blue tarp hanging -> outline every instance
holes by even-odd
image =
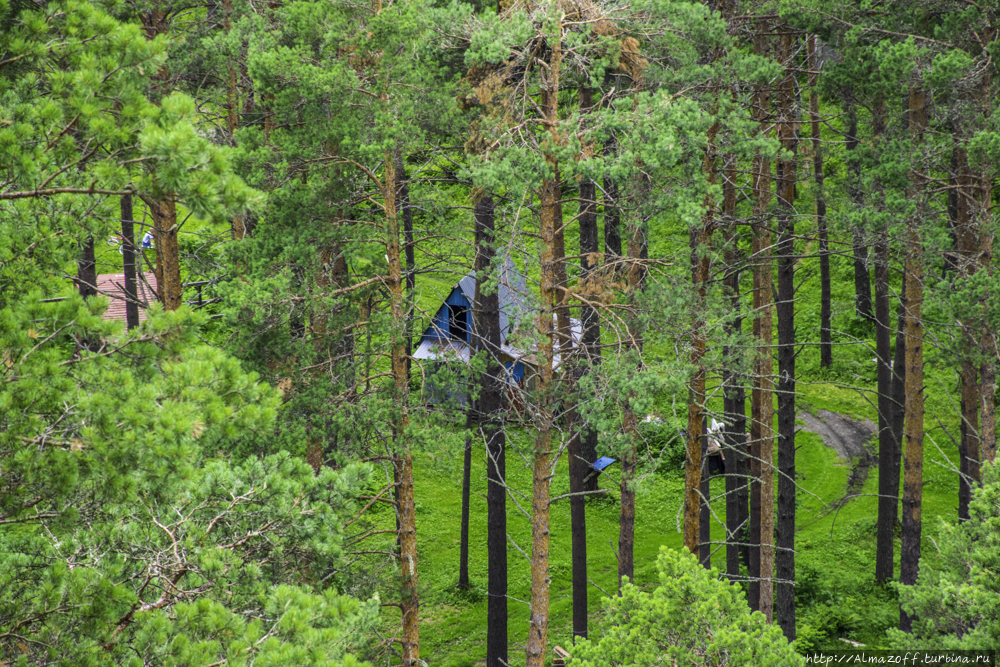
[[[598,459],[594,463],[592,467],[597,471],[601,471],[617,461],[612,458],[603,456]]]

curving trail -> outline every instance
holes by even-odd
[[[825,410],[819,410],[816,414],[801,412],[797,414],[797,420],[803,423],[797,426],[797,430],[805,430],[819,435],[825,445],[838,453],[838,457],[848,465],[856,461],[849,477],[845,495],[830,505],[830,511],[840,508],[861,491],[867,478],[870,467],[877,463],[877,457],[873,451],[866,447],[876,435],[877,427],[871,420],[856,420],[841,414]]]

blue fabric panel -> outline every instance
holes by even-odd
[[[601,456],[593,465],[594,469],[599,471],[604,469],[617,461],[613,458]]]

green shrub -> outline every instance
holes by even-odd
[[[899,649],[935,647],[942,649],[991,650],[1000,649],[1000,474],[995,465],[987,463],[982,468],[983,486],[975,489],[970,506],[970,521],[957,525],[942,524],[940,531],[938,557],[922,557],[917,583],[913,586],[898,585],[901,607],[915,618],[912,635],[894,629],[889,632],[890,642]]]
[[[605,599],[603,623],[590,634],[600,640],[584,640],[575,646],[570,664],[574,667],[652,666],[669,665],[684,667],[739,665],[771,666],[804,665],[804,659],[795,653],[778,626],[769,624],[760,612],[751,612],[741,588],[720,578],[719,570],[705,570],[694,555],[661,547],[657,562],[660,584],[649,594],[630,584],[625,585],[621,596]]]

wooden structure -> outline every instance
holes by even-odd
[[[102,274],[98,276],[97,287],[99,294],[106,296],[110,302],[108,309],[103,314],[103,319],[126,321],[126,303],[124,285],[125,280],[123,272],[115,274]],[[152,272],[147,272],[138,278],[137,295],[139,304],[139,322],[145,321],[147,305],[156,301],[157,284],[155,276]]]

